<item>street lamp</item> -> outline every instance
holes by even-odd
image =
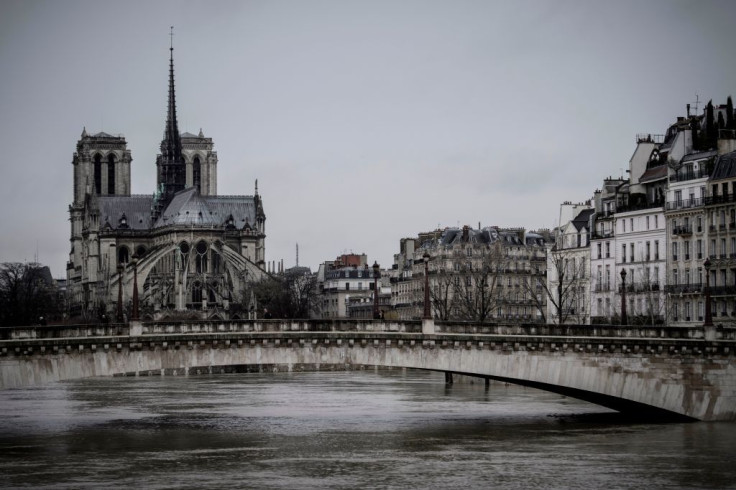
[[[132,259],[134,278],[133,291],[132,302],[133,300],[131,320],[137,321],[139,318],[139,300],[138,296],[137,273],[137,263],[139,258],[137,254],[133,254]]]
[[[620,274],[622,281],[622,285],[621,308],[621,325],[627,325],[628,323],[627,313],[626,306],[626,278],[627,274],[625,269],[622,269]]]
[[[425,272],[424,297],[424,304],[423,319],[431,319],[431,314],[429,294],[428,268],[428,263],[430,259],[429,252],[425,251],[423,258]]]
[[[374,296],[373,319],[380,319],[379,304],[379,300],[378,298],[380,290],[379,280],[380,278],[380,267],[376,260],[372,267],[373,269],[373,273],[375,282],[374,285]]]
[[[710,292],[710,273],[709,273],[711,265],[709,258],[706,259],[703,265],[706,271],[706,277],[705,300],[705,320],[703,326],[708,327],[713,326],[712,317],[711,305]]]
[[[122,263],[119,263],[117,267],[118,277],[118,293],[117,308],[116,317],[118,322],[123,322],[122,297],[122,288],[123,274],[124,267]]]

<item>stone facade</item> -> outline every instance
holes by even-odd
[[[265,212],[256,186],[252,196],[217,196],[217,156],[212,139],[200,134],[179,133],[176,121],[172,51],[169,82],[169,102],[164,140],[156,161],[158,182],[156,191],[149,195],[131,195],[131,154],[124,137],[101,133],[91,135],[83,131],[73,158],[74,176],[74,199],[69,208],[71,223],[71,248],[67,271],[67,282],[72,316],[92,319],[100,317],[114,318],[129,314],[135,288],[140,299],[141,313],[145,318],[158,318],[195,311],[197,316],[238,317],[248,301],[244,293],[247,283],[264,275],[265,257]]]

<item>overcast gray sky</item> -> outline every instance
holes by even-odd
[[[587,200],[604,177],[621,175],[634,149],[637,132],[662,133],[696,96],[722,104],[736,87],[736,2],[730,1],[329,1],[0,1],[0,146],[2,152],[0,261],[38,260],[51,266],[54,277],[64,277],[69,248],[68,206],[72,199],[72,157],[82,129],[124,134],[132,154],[132,191],[149,195],[155,188],[155,160],[166,120],[169,26],[173,24],[179,129],[212,137],[218,152],[219,194],[251,194],[257,178],[267,214],[267,258],[295,265],[295,244],[299,242],[300,264],[313,267],[344,252],[363,253],[389,267],[401,238],[439,227],[472,224],[535,228],[555,226],[560,202]]]

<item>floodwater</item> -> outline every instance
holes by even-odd
[[[144,488],[148,489],[211,488],[492,488],[736,488],[736,423],[688,423],[658,424],[637,422],[600,407],[534,389],[502,384],[462,383],[446,386],[442,374],[410,370],[372,371],[242,374],[179,377],[97,378],[0,392],[0,486],[44,488]]]

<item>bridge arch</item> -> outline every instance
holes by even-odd
[[[313,331],[325,326],[316,322],[243,321],[239,322],[206,321],[185,323],[151,323],[130,335],[109,335],[96,338],[89,331],[85,336],[47,339],[31,338],[24,341],[0,341],[1,387],[5,388],[80,377],[142,374],[189,375],[204,370],[242,366],[268,371],[270,367],[293,371],[340,366],[345,369],[367,366],[432,370],[484,377],[558,393],[616,409],[646,415],[667,415],[702,420],[736,420],[736,367],[733,362],[732,341],[715,342],[693,339],[628,339],[528,336],[522,345],[519,335],[431,334],[414,333],[419,325],[382,323],[355,324],[352,331],[340,331],[342,325],[332,325],[329,331]]]

